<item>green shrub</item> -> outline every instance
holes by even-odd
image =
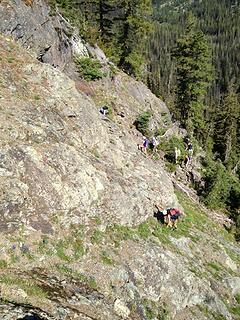
[[[216,271],[220,271],[221,269],[221,267],[218,263],[214,262],[209,262],[208,265],[209,267]]]
[[[136,129],[144,135],[149,135],[149,122],[152,116],[152,115],[151,111],[146,111],[138,116],[138,117],[134,123]]]
[[[171,118],[169,114],[169,113],[164,112],[164,113],[161,114],[161,118],[164,124],[164,125],[169,126],[170,126],[171,122]]]
[[[117,67],[113,64],[112,63],[110,64],[111,63],[108,64],[109,70],[109,75],[110,77],[114,77],[117,73],[118,71]]]
[[[101,70],[101,64],[98,60],[89,58],[89,57],[80,57],[75,59],[76,65],[79,73],[85,80],[89,81],[103,78],[104,75]]]
[[[205,189],[202,195],[205,203],[208,207],[214,209],[221,208],[225,208],[227,200],[230,195],[231,185],[231,178],[229,174],[223,164],[219,161],[208,160],[205,165],[204,180],[205,178]]]
[[[170,172],[175,172],[176,170],[176,164],[175,163],[167,162],[166,165],[166,169]]]

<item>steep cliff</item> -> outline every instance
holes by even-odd
[[[19,41],[24,47],[32,50],[33,54],[39,61],[50,64],[61,69],[66,69],[72,55],[71,46],[71,41],[68,36],[72,31],[72,29],[60,15],[51,15],[51,9],[44,1],[40,0],[33,1],[29,0],[24,1],[20,0],[13,1],[3,0],[0,4],[0,32],[8,35]]]
[[[151,124],[153,130],[166,126],[164,119],[169,118],[169,113],[164,103],[158,99],[143,85],[119,71],[111,78],[107,76],[95,82],[88,83],[79,79],[75,82],[58,69],[37,60],[38,46],[42,47],[44,41],[38,39],[32,49],[31,54],[9,36],[8,28],[2,27],[4,34],[0,38],[0,127],[1,131],[0,148],[0,223],[1,231],[0,284],[1,294],[0,311],[1,319],[122,319],[238,319],[239,311],[240,280],[239,273],[240,249],[232,237],[209,213],[192,199],[174,190],[171,176],[166,170],[162,160],[140,152],[136,145],[142,141],[142,135],[132,126],[137,117],[145,111],[151,110],[153,120]],[[169,230],[154,217],[155,203],[165,206],[182,206],[187,216],[180,222],[178,230]],[[23,2],[3,1],[0,8],[6,24],[18,12],[10,9],[17,5],[32,14],[39,14],[45,4],[37,1],[28,6]],[[108,104],[112,112],[107,116],[100,115],[99,108],[104,104]],[[24,12],[25,28],[33,21]],[[54,19],[48,16],[49,26]],[[45,27],[42,33],[51,34]],[[68,58],[63,53],[61,62]],[[58,40],[53,33],[53,42]]]

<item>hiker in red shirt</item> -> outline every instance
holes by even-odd
[[[177,222],[178,218],[182,215],[183,215],[185,214],[178,209],[174,208],[168,208],[167,211],[167,226],[169,227],[173,227],[171,228],[177,229]]]

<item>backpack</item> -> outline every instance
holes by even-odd
[[[180,215],[180,211],[178,209],[174,208],[169,208],[171,209],[167,209],[169,215],[170,214],[171,216],[176,215]]]
[[[192,150],[193,148],[192,144],[190,142],[188,145],[188,150]]]

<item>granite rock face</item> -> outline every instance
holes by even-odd
[[[161,162],[156,162],[139,151],[136,144],[143,138],[136,136],[137,132],[130,127],[133,118],[137,116],[139,107],[146,108],[136,95],[138,90],[144,91],[136,85],[133,95],[130,86],[134,87],[134,80],[130,80],[124,85],[124,77],[119,76],[119,82],[122,81],[122,88],[126,85],[128,90],[123,107],[128,124],[119,124],[117,115],[112,120],[100,114],[94,101],[75,88],[75,83],[62,73],[46,64],[41,64],[28,57],[19,49],[13,65],[3,65],[2,72],[3,81],[6,85],[3,89],[1,102],[4,109],[1,118],[3,136],[1,151],[1,228],[11,228],[22,223],[46,232],[52,232],[48,217],[56,213],[70,224],[74,221],[84,223],[91,217],[99,216],[107,223],[118,222],[127,225],[135,225],[153,215],[155,202],[167,206],[177,204],[171,180],[163,168]],[[153,111],[160,119],[161,103],[156,100],[152,107]],[[9,87],[9,71],[12,67],[12,76],[17,78]],[[2,46],[2,54],[8,54],[7,47],[11,43]]]
[[[45,2],[41,0],[27,1],[16,0],[14,1],[1,1],[0,6],[0,32],[10,36],[19,41],[26,48],[31,49],[34,55],[39,61],[50,64],[63,70],[69,62],[72,54],[71,43],[67,35],[69,27],[64,19],[60,15],[56,16],[51,16],[51,10],[49,6],[47,6]]]

